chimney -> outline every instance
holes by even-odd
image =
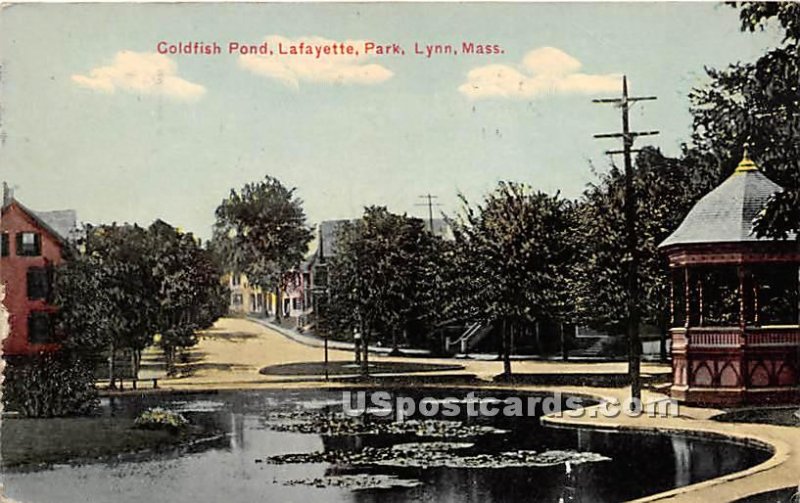
[[[3,181],[3,207],[7,206],[13,200],[14,196],[13,189],[8,186],[7,182]]]

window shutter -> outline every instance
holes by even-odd
[[[29,343],[34,344],[44,344],[54,342],[53,331],[53,327],[50,314],[45,312],[33,312],[29,314],[28,323],[28,335]]]
[[[51,280],[49,268],[30,268],[27,272],[27,294],[29,299],[34,300],[49,300],[50,294],[50,288]]]
[[[34,255],[37,256],[41,255],[41,235],[40,233],[36,233],[35,235],[34,233],[34,248],[35,250]]]

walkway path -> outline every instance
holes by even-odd
[[[544,421],[555,426],[579,426],[587,428],[620,429],[638,429],[656,431],[686,431],[701,435],[720,435],[745,441],[771,445],[776,453],[769,461],[745,471],[646,498],[640,501],[707,502],[730,501],[761,492],[797,485],[800,480],[800,428],[715,422],[709,418],[721,411],[710,409],[681,407],[679,417],[651,417],[647,415],[636,418],[625,416],[609,418],[588,409],[582,417],[546,417]],[[203,332],[187,366],[190,376],[163,380],[162,388],[189,390],[303,387],[320,386],[320,382],[301,378],[287,382],[286,376],[264,376],[257,371],[264,366],[296,362],[323,361],[322,349],[298,343],[268,327],[249,320],[227,318],[219,321],[213,329]],[[625,363],[571,363],[540,361],[520,361],[513,364],[514,371],[520,373],[618,373],[627,371]],[[490,382],[491,378],[502,371],[502,362],[457,360],[466,367],[460,371],[448,371],[443,373],[472,376],[487,382],[462,384],[464,388],[508,389],[507,385]],[[582,394],[623,401],[628,394],[625,388],[604,388],[515,385],[514,389],[522,391],[557,391]],[[352,358],[352,351],[330,350],[330,360],[347,360]],[[669,371],[663,365],[644,364],[643,372],[654,373]],[[453,359],[414,358],[414,362],[453,364]],[[666,396],[647,391],[644,397],[646,402],[655,402]],[[373,356],[378,361],[404,361],[401,357]],[[352,386],[352,383],[330,382],[325,386]],[[459,384],[446,384],[451,389]],[[424,375],[437,375],[435,371]]]

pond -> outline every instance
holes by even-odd
[[[264,391],[122,397],[104,401],[102,416],[90,421],[129,421],[145,409],[156,406],[182,413],[192,424],[202,427],[213,440],[179,448],[173,447],[136,454],[57,462],[46,465],[5,466],[3,476],[7,496],[21,502],[43,503],[98,502],[278,502],[291,501],[388,503],[405,501],[456,502],[564,501],[587,502],[620,501],[648,495],[737,471],[764,461],[771,455],[766,451],[724,442],[670,435],[638,434],[549,428],[540,425],[538,417],[470,417],[463,406],[458,416],[412,417],[400,423],[370,413],[357,419],[343,415],[342,391],[320,390],[303,391]],[[3,453],[26,443],[25,434],[7,436],[7,423],[18,421],[16,432],[25,431],[23,419],[3,422]],[[38,429],[36,441],[50,445],[63,445],[63,428]],[[73,431],[68,440],[73,450],[92,441]],[[420,398],[419,390],[393,390],[392,397]],[[465,391],[435,391],[433,397],[464,397]],[[481,392],[478,397],[505,399],[501,392]]]

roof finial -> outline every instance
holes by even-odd
[[[744,145],[743,157],[735,171],[736,173],[754,171],[758,171],[758,168],[754,162],[750,159],[749,154],[749,142],[746,142]]]

